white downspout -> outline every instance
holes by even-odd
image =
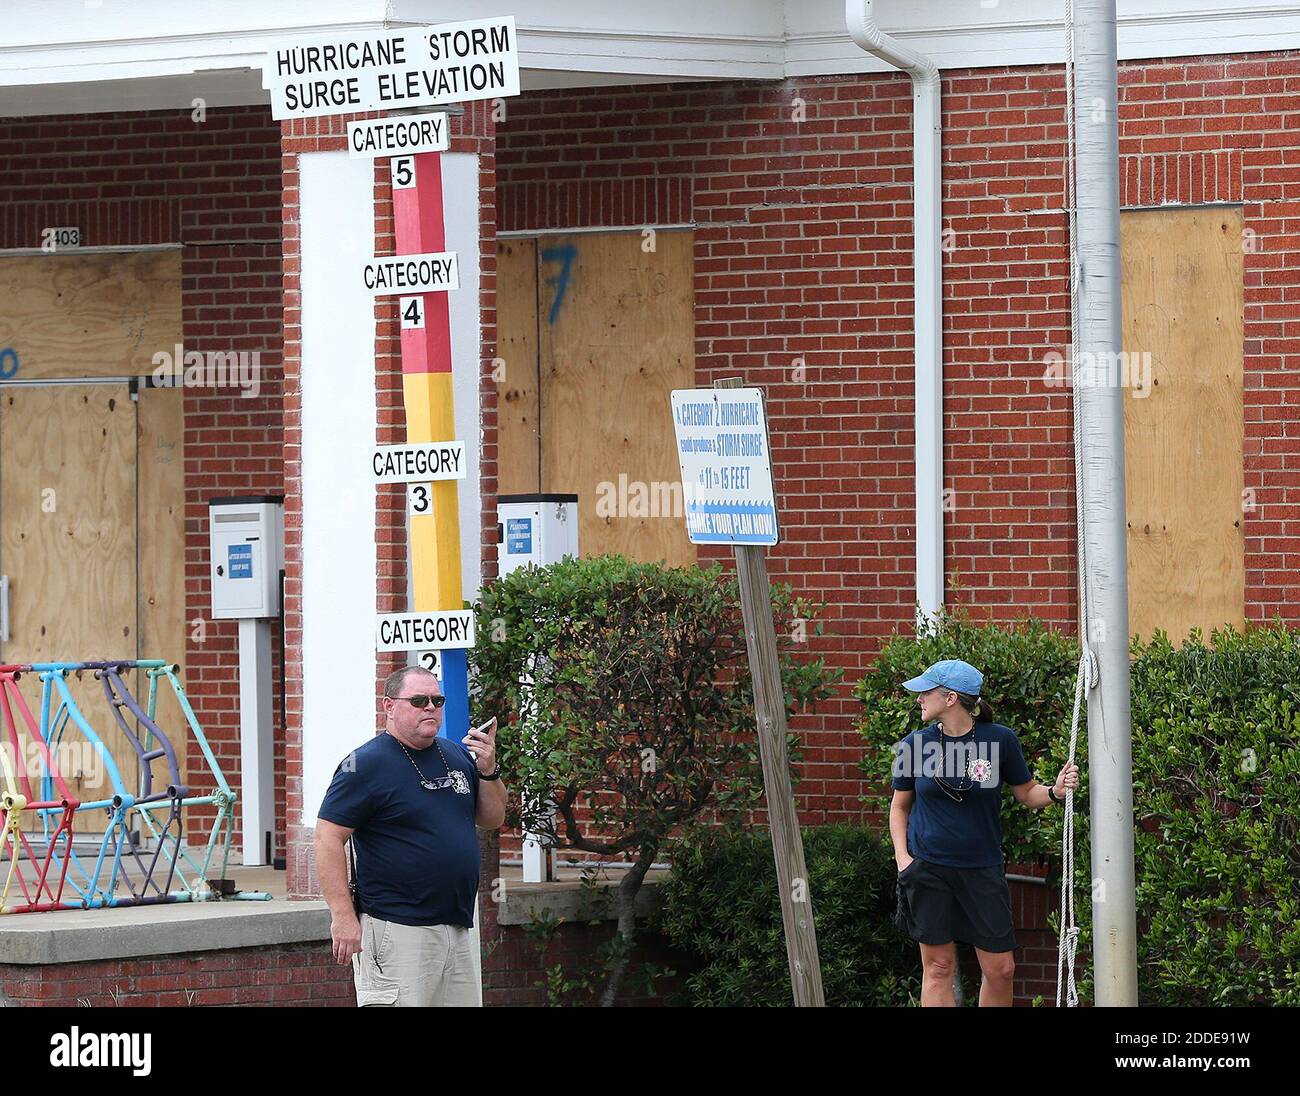
[[[851,38],[863,50],[910,74],[913,87],[914,307],[915,385],[915,531],[917,620],[919,625],[941,610],[944,601],[943,536],[944,493],[942,407],[941,96],[939,69],[931,60],[881,31],[875,20],[873,0],[846,0],[846,23]]]

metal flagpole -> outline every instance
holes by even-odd
[[[1093,892],[1093,953],[1097,1006],[1137,1006],[1135,887],[1129,671],[1126,525],[1118,165],[1116,0],[1076,0],[1076,92],[1079,345],[1073,348],[1074,397],[1080,404],[1082,474],[1087,617],[1083,642],[1090,643],[1097,659],[1098,682],[1088,695],[1089,769]]]

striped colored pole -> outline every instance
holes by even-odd
[[[399,298],[404,399],[408,444],[456,440],[449,299],[447,291]],[[461,566],[458,480],[443,480],[427,484],[432,502],[428,513],[409,515],[413,602],[409,611],[421,613],[464,608]],[[446,241],[441,154],[424,153],[413,156],[391,158],[396,254],[445,252]],[[469,729],[467,650],[457,649],[438,652],[446,701],[441,734],[459,743]]]

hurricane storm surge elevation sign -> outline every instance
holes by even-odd
[[[491,99],[519,94],[518,54],[514,18],[509,16],[363,34],[274,43],[268,49],[263,67],[263,85],[270,93],[274,120]]]
[[[776,545],[779,534],[762,391],[756,388],[674,390],[670,397],[684,496],[688,539],[695,544]]]

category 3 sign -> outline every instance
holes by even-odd
[[[379,446],[372,453],[372,468],[376,483],[421,483],[429,481],[464,479],[466,475],[464,443],[460,441]]]

